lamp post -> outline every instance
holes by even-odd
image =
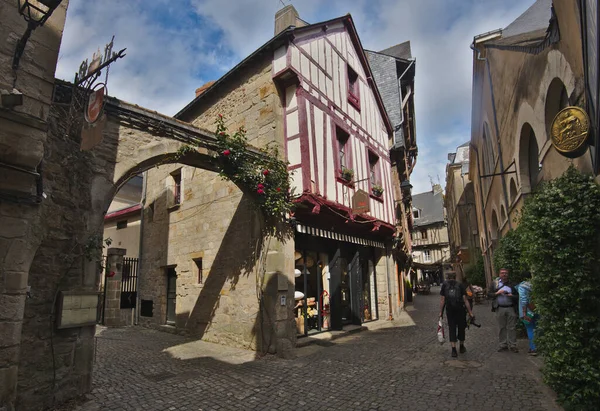
[[[27,29],[17,44],[13,58],[12,68],[17,71],[20,59],[24,51],[28,39],[33,31],[38,27],[43,25],[51,15],[55,9],[59,6],[62,0],[18,0],[18,10],[28,24]]]
[[[411,191],[413,187],[408,180],[406,180],[402,182],[400,186],[402,194],[402,200],[405,205],[409,203],[411,200]]]

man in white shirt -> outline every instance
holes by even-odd
[[[496,315],[499,328],[499,347],[498,351],[504,351],[509,350],[516,353],[518,352],[516,344],[516,326],[517,314],[515,309],[517,294],[513,285],[509,280],[509,269],[502,268],[499,274],[499,278],[495,280],[488,291],[488,296],[494,298],[493,307],[495,307]]]

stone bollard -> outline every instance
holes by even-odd
[[[123,264],[124,257],[126,253],[126,249],[120,248],[109,248],[107,254],[107,263],[105,283],[104,312],[104,325],[109,326],[119,326],[123,325],[121,322],[120,308],[121,300],[121,288]]]

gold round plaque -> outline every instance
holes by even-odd
[[[551,135],[552,143],[556,150],[566,156],[573,154],[579,153],[581,149],[587,141],[589,130],[589,119],[587,113],[581,108],[575,106],[571,106],[563,109],[557,113],[552,123],[551,130]]]

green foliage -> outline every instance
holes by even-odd
[[[216,121],[216,130],[219,150],[218,157],[219,174],[224,179],[229,180],[251,193],[261,210],[267,218],[281,218],[290,211],[292,206],[290,188],[290,177],[288,171],[288,163],[279,159],[279,153],[276,144],[268,145],[266,149],[261,150],[261,155],[257,155],[248,150],[247,145],[246,131],[242,128],[238,129],[233,135],[229,134],[224,122],[223,118],[220,114]]]
[[[354,176],[354,170],[349,168],[343,167],[342,165],[341,175],[343,179],[349,182],[350,182],[353,180]]]
[[[566,410],[588,410],[597,409],[600,396],[600,297],[600,271],[598,245],[600,229],[600,189],[590,176],[581,175],[572,165],[563,176],[544,185],[540,191],[525,204],[520,225],[523,261],[530,267],[533,274],[533,291],[536,303],[536,310],[540,314],[539,331],[536,335],[536,343],[545,358],[544,379],[556,392]]]
[[[471,263],[466,266],[464,272],[466,277],[470,284],[477,285],[483,288],[487,287],[486,286],[486,281],[484,263],[483,257],[478,253],[472,253],[475,257],[475,261]]]
[[[500,240],[498,248],[494,252],[493,261],[496,273],[503,268],[508,269],[511,281],[516,284],[522,281],[524,272],[528,270],[528,268],[522,257],[522,242],[521,233],[522,229],[518,228],[510,231]]]

